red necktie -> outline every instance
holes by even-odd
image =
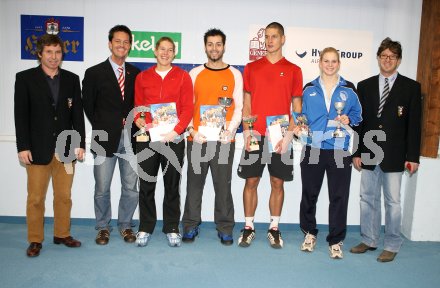
[[[124,94],[125,82],[124,71],[123,67],[119,67],[118,70],[120,74],[119,73],[118,83],[121,91],[122,99],[123,101],[124,99]]]

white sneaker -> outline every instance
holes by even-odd
[[[330,257],[333,259],[342,259],[343,257],[342,247],[340,247],[344,244],[341,242],[338,243],[330,246],[329,245]]]
[[[166,236],[168,240],[168,245],[171,247],[179,247],[181,244],[182,238],[180,233],[167,233]]]
[[[135,242],[138,247],[145,247],[148,243],[149,239],[150,240],[151,235],[152,234],[140,231],[136,233],[136,240]]]
[[[255,230],[248,226],[245,226],[244,229],[241,230],[241,234],[238,240],[238,245],[241,247],[249,247],[252,242],[255,238]]]
[[[307,233],[304,238],[304,241],[301,246],[301,251],[312,252],[313,252],[314,248],[316,244],[316,236],[312,234],[308,233]]]
[[[268,229],[267,237],[272,248],[279,249],[283,247],[283,240],[281,236],[281,232],[277,229],[279,228],[273,228],[269,230]]]

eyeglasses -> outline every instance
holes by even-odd
[[[396,60],[398,58],[397,55],[393,54],[394,55],[388,55],[382,54],[378,57],[381,57],[379,58],[383,60],[387,59],[392,60]]]

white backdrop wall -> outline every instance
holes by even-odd
[[[130,0],[87,0],[67,1],[45,0],[1,0],[0,5],[0,39],[4,40],[0,48],[0,54],[4,55],[0,71],[0,154],[1,160],[0,216],[24,216],[26,199],[26,170],[19,165],[16,153],[13,114],[13,101],[15,73],[37,65],[36,61],[20,60],[20,14],[34,15],[79,16],[84,17],[84,62],[64,62],[63,67],[83,77],[85,69],[104,60],[109,56],[107,34],[109,29],[116,24],[125,24],[135,31],[182,32],[182,57],[176,63],[203,63],[206,57],[203,48],[203,34],[207,29],[215,27],[222,29],[227,35],[225,61],[234,65],[244,65],[248,62],[249,42],[249,27],[253,25],[265,25],[275,20],[288,27],[370,31],[372,35],[372,50],[374,54],[381,40],[388,36],[401,42],[403,46],[403,60],[398,72],[412,78],[416,77],[421,10],[422,0],[331,0],[302,0],[280,1],[237,1],[227,0],[214,2],[198,0],[186,1],[172,0],[152,1]],[[439,159],[422,159],[420,174],[404,180],[403,194],[412,201],[405,204],[405,235],[416,240],[440,240],[440,224],[426,225],[425,219],[432,219],[440,198],[431,187],[439,187],[440,181],[431,171],[438,171],[440,167]],[[94,182],[91,156],[89,152],[87,160],[77,166],[72,194],[73,201],[72,218],[94,218],[93,201]],[[298,214],[301,190],[300,167],[295,165],[295,180],[285,185],[286,194],[282,222],[289,223],[299,223]],[[360,173],[353,171],[349,209],[348,224],[359,225],[359,191]],[[269,220],[268,203],[269,183],[266,171],[259,186],[259,204],[256,215],[256,222],[265,222]],[[234,172],[232,185],[237,221],[243,221],[242,191],[244,183]],[[208,175],[203,204],[202,216],[204,221],[213,221],[213,188]],[[324,183],[317,211],[318,224],[327,224],[327,208],[328,202],[327,187]],[[112,185],[112,205],[117,208],[120,187],[117,170]],[[53,216],[51,187],[47,197],[46,216]],[[377,63],[373,58],[369,67],[361,67],[372,75],[378,73]],[[155,201],[161,202],[163,195],[163,182],[159,180]],[[186,194],[186,172],[181,184],[182,207]],[[241,151],[237,149],[232,169],[236,170]],[[89,135],[91,130],[88,121],[86,128]],[[117,216],[117,209],[113,209],[113,219]],[[158,208],[158,217],[162,219],[162,211]],[[142,58],[128,60],[142,62]],[[423,190],[423,198],[418,194]],[[154,62],[151,58],[145,62]],[[351,75],[343,75],[349,79]]]

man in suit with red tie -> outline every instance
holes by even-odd
[[[16,136],[18,155],[20,162],[25,165],[28,178],[28,189],[26,213],[29,246],[27,250],[27,256],[32,257],[39,256],[44,238],[44,223],[45,201],[49,182],[52,178],[54,199],[53,203],[54,215],[54,234],[53,243],[58,244],[63,244],[69,247],[81,247],[81,242],[73,238],[70,233],[71,191],[73,180],[75,160],[82,160],[84,156],[85,142],[85,130],[79,78],[76,74],[60,68],[63,55],[63,42],[58,36],[46,34],[37,39],[37,54],[40,66],[17,73],[15,85],[14,106]]]
[[[135,169],[137,164],[132,145],[132,124],[125,125],[125,121],[134,106],[134,83],[139,69],[125,62],[130,50],[132,42],[132,34],[130,29],[123,25],[118,25],[110,29],[108,37],[108,46],[112,55],[105,61],[86,70],[83,82],[83,88],[82,93],[85,113],[92,126],[92,137],[91,150],[95,158],[94,167],[95,187],[94,200],[97,235],[95,240],[98,245],[105,245],[109,242],[111,229],[111,205],[110,188],[115,167],[118,161],[121,180],[121,194],[118,212],[118,229],[125,242],[131,243],[137,240],[132,229],[132,218],[138,203],[137,176]]]
[[[354,154],[353,163],[356,169],[362,170],[360,198],[360,221],[362,242],[349,251],[358,254],[377,249],[381,227],[381,190],[383,189],[385,208],[385,226],[384,249],[377,259],[380,263],[393,261],[402,244],[403,240],[400,234],[401,228],[401,215],[400,192],[402,175],[405,168],[411,174],[416,172],[419,165],[421,130],[421,87],[419,83],[396,72],[402,60],[402,48],[399,42],[386,38],[382,42],[377,52],[377,58],[381,74],[369,78],[358,83],[358,94],[363,110],[362,114],[363,122],[357,127],[360,138],[358,151]]]

